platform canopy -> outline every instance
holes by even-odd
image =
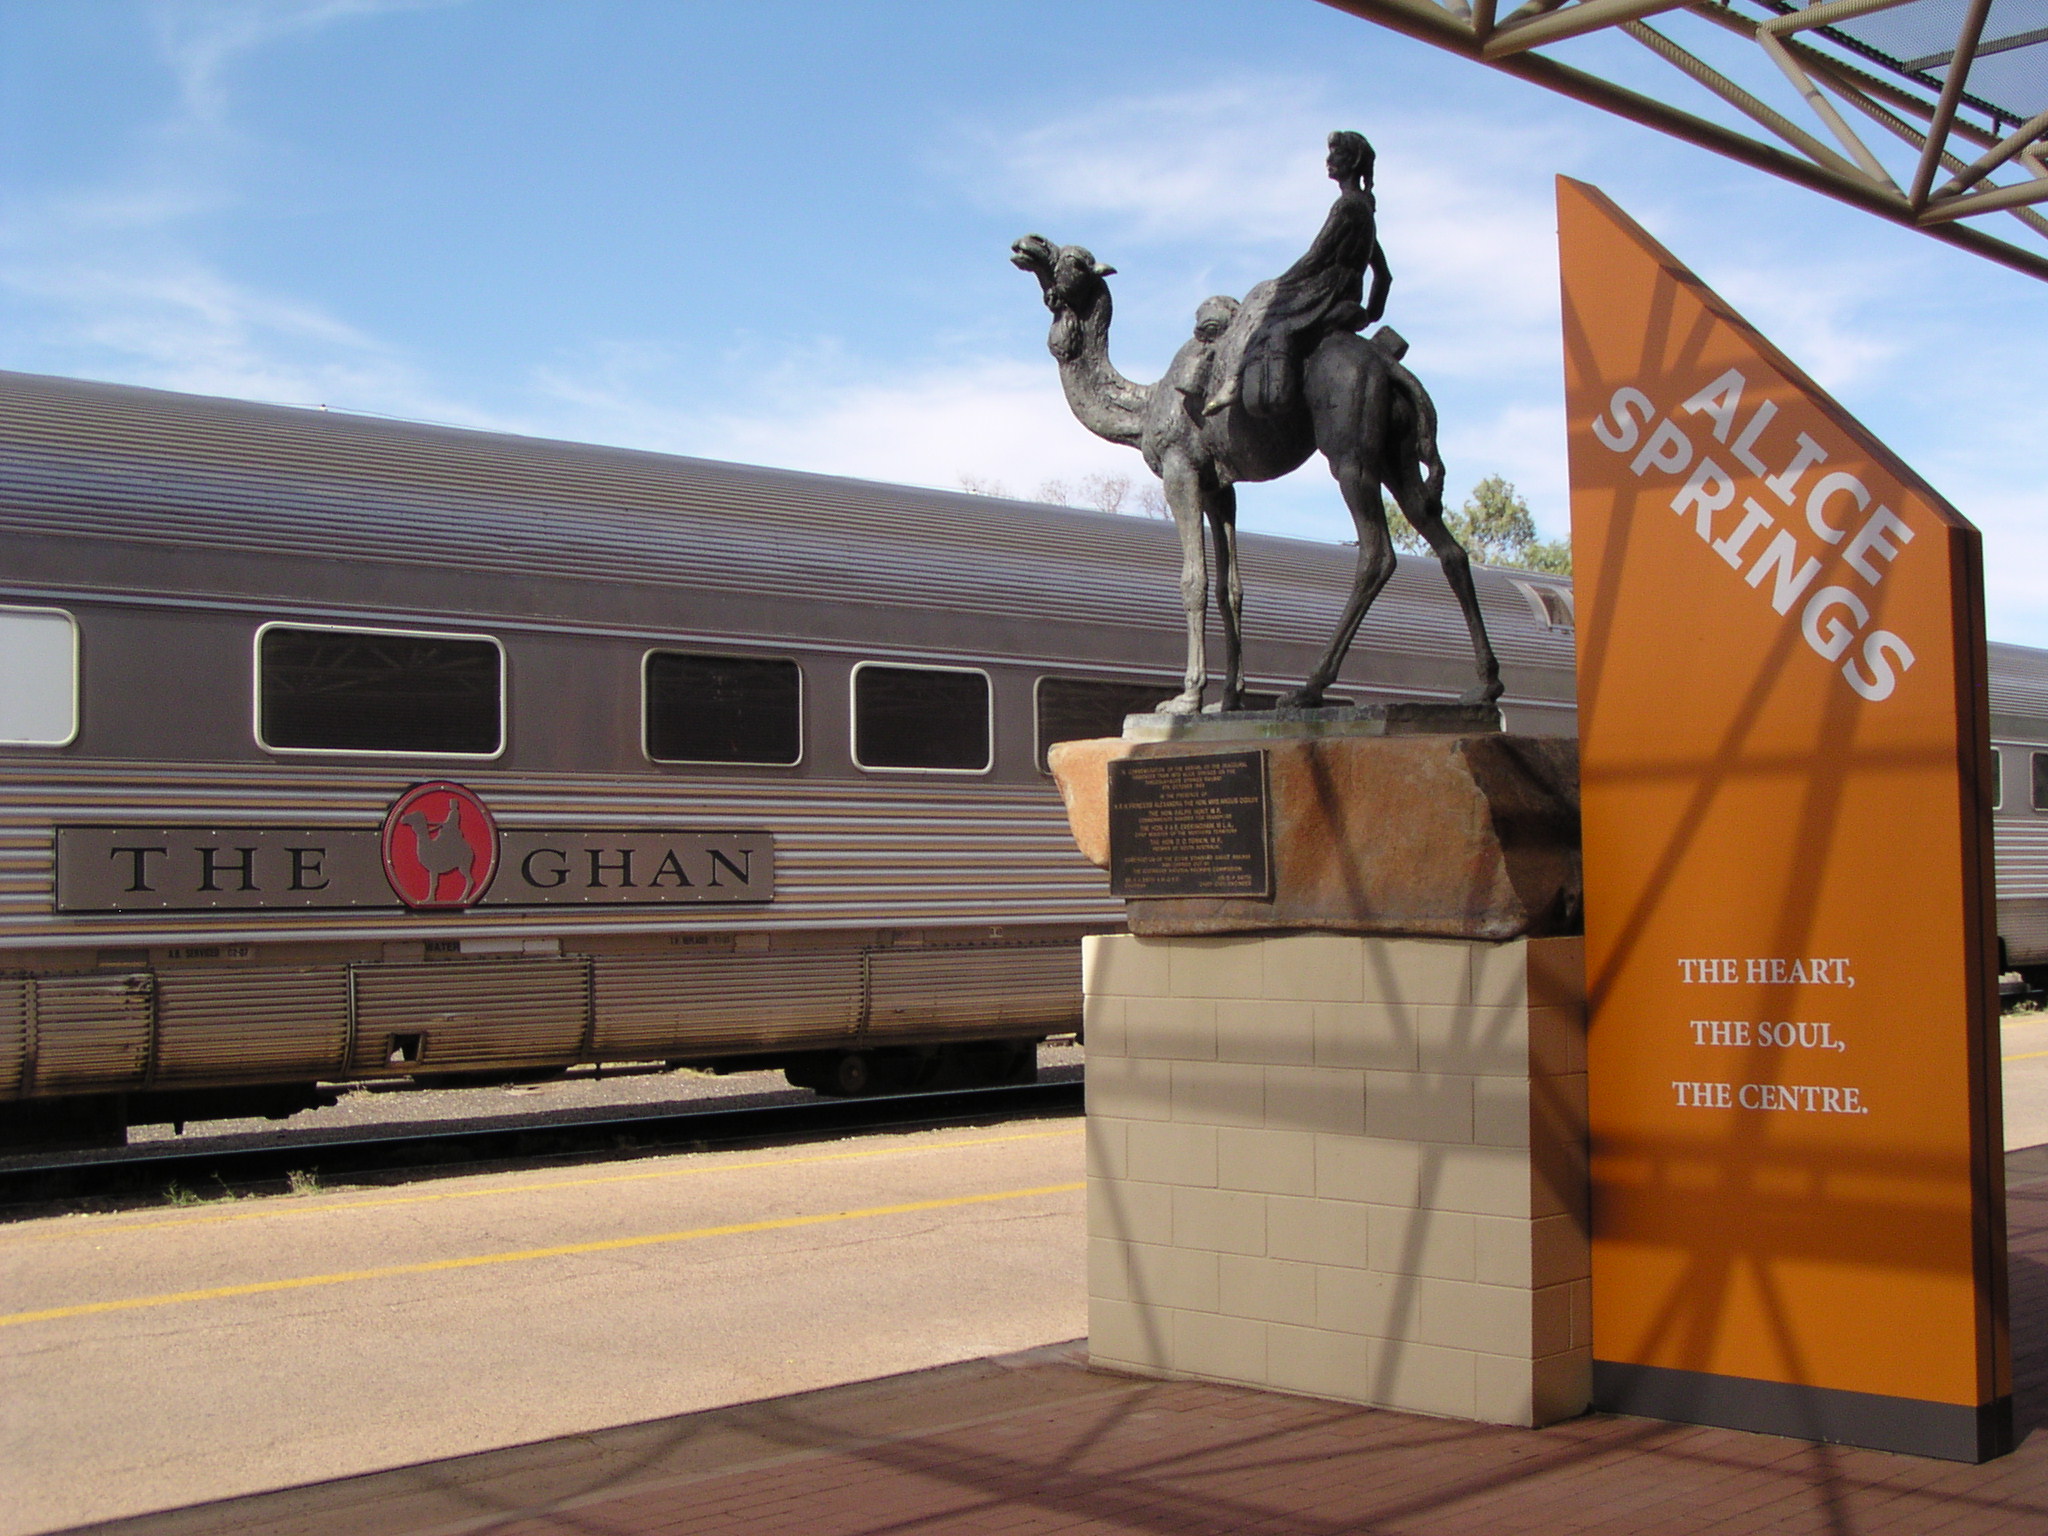
[[[2048,273],[2048,156],[2048,0],[1838,0],[1800,6],[1776,0],[1340,0],[1325,0],[1339,8],[1730,156],[2041,278]]]

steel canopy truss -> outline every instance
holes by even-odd
[[[2048,0],[1833,0],[1799,6],[1779,0],[1530,0],[1498,15],[1511,0],[1324,0],[1331,5],[1740,160],[2038,277],[2048,278],[2048,219],[2035,205],[2048,203]],[[1543,52],[1602,34],[1629,39],[1740,116],[1740,128],[1709,119],[1652,95]],[[1966,220],[2018,221],[2028,233],[2016,244]]]

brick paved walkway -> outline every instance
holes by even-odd
[[[1982,1468],[1643,1420],[1591,1417],[1536,1432],[1486,1427],[1198,1384],[1140,1382],[1085,1372],[1079,1346],[1067,1346],[94,1527],[118,1536],[725,1536],[949,1536],[953,1533],[1286,1533],[1290,1536],[1621,1533],[1660,1536],[2048,1532],[2048,1182],[2017,1189],[2010,1199],[2020,1450]]]

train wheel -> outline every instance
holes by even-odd
[[[847,1052],[840,1055],[831,1065],[826,1085],[820,1090],[834,1096],[864,1096],[874,1091],[876,1084],[872,1065],[865,1053]]]

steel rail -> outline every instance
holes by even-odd
[[[475,1170],[477,1165],[596,1158],[831,1135],[856,1130],[883,1130],[966,1123],[1005,1116],[1077,1114],[1084,1106],[1084,1083],[1076,1080],[934,1092],[814,1099],[785,1104],[473,1128],[441,1128],[397,1134],[194,1151],[140,1150],[125,1156],[57,1160],[0,1168],[0,1208],[17,1217],[34,1212],[18,1209],[109,1197],[163,1196],[174,1186],[194,1194],[259,1192],[301,1174],[324,1182],[345,1178],[441,1175]]]

